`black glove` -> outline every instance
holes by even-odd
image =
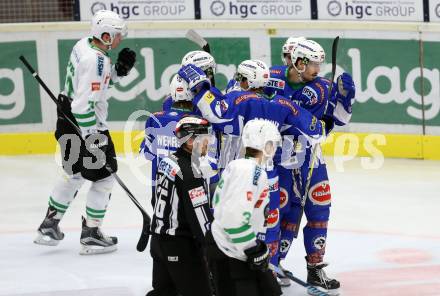
[[[118,58],[115,65],[115,69],[117,73],[117,76],[126,76],[130,71],[133,67],[136,61],[136,53],[132,50],[128,48],[124,48],[119,52],[118,57]]]
[[[245,250],[244,252],[248,257],[247,261],[250,266],[252,270],[266,271],[268,270],[269,260],[270,260],[268,247],[267,246],[263,241],[259,240],[257,240],[257,245],[251,248]]]

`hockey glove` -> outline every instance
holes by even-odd
[[[124,48],[119,52],[117,62],[116,60],[115,69],[118,77],[119,76],[127,76],[130,71],[133,67],[136,61],[136,53],[132,50],[128,48]]]
[[[257,245],[244,251],[248,258],[247,261],[249,265],[252,270],[266,271],[268,270],[269,260],[270,260],[269,251],[267,246],[263,241],[259,240],[257,240]]]
[[[344,72],[344,73],[340,75],[337,79],[337,85],[338,85],[336,94],[337,102],[340,102],[348,113],[351,113],[351,109],[353,102],[354,104],[355,90],[355,86],[354,82],[352,78],[349,74]]]
[[[210,81],[202,69],[192,64],[189,64],[185,66],[182,66],[178,73],[188,84],[188,88],[194,93],[196,94],[203,89],[209,89],[210,87]]]

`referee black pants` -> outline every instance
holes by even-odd
[[[212,296],[213,294],[211,290],[206,262],[200,249],[191,238],[174,236],[153,234],[151,241],[151,247],[150,252],[153,259],[153,277],[152,282],[153,290],[147,293],[147,296]]]

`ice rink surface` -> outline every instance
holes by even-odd
[[[341,159],[328,158],[328,166],[333,198],[325,260],[330,263],[327,273],[341,281],[341,295],[365,296],[398,295],[440,295],[440,162],[419,160],[387,159],[379,169],[364,169],[359,158],[341,164]],[[37,229],[44,216],[52,187],[62,171],[56,163],[53,156],[21,156],[17,157],[0,157],[0,181],[0,295],[55,296],[75,295],[82,296],[144,295],[151,287],[152,262],[148,252],[138,253],[135,248],[141,229],[141,215],[116,183],[103,228],[105,233],[118,236],[119,248],[117,252],[93,256],[79,256],[80,217],[85,211],[85,197],[89,184],[84,186],[69,209],[60,225],[66,235],[64,240],[56,247],[41,246],[33,244]],[[149,191],[145,183],[147,167],[141,159],[129,161],[120,161],[119,175],[151,214],[151,208],[147,202]],[[294,244],[284,265],[300,278],[305,279],[306,273],[304,257],[305,253],[301,236]],[[293,283],[290,288],[283,290],[285,295],[306,295],[305,289]],[[135,166],[137,173],[132,173]]]

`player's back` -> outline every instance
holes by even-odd
[[[172,108],[170,111],[161,111],[153,113],[147,120],[145,124],[145,140],[141,143],[140,152],[144,154],[145,158],[151,161],[151,178],[154,191],[154,184],[157,167],[161,160],[176,151],[179,146],[179,142],[174,132],[177,122],[185,115],[190,113],[180,110],[176,110]]]

